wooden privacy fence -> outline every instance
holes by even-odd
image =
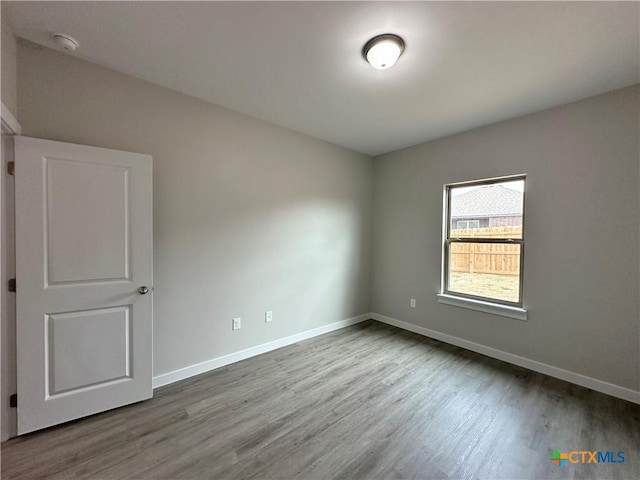
[[[450,271],[454,272],[491,274],[515,276],[519,274],[520,254],[520,244],[467,243],[450,243]],[[522,233],[522,226],[495,227],[468,229],[451,229],[451,238],[462,237],[491,238],[519,238]]]

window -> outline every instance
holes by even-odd
[[[466,229],[479,228],[480,226],[480,221],[478,220],[457,220],[456,223],[456,228],[459,229]]]
[[[502,307],[522,313],[522,282],[524,243],[524,219],[525,175],[513,176],[444,185],[444,228],[441,296],[447,298],[441,303],[453,303],[445,300],[469,301],[471,305]]]

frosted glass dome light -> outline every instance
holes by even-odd
[[[370,64],[374,68],[382,70],[387,69],[394,65],[404,50],[404,42],[401,37],[393,34],[383,34],[375,37],[369,40],[364,47],[363,52],[366,59]]]

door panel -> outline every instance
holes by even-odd
[[[47,276],[49,285],[87,281],[103,281],[128,279],[129,267],[128,253],[130,249],[128,208],[129,200],[128,177],[130,169],[125,167],[46,158],[44,162],[46,178],[46,214]]]
[[[145,399],[152,396],[152,165],[151,156],[24,137],[15,137],[16,167],[15,172],[16,206],[17,329],[18,405],[18,434],[24,433]],[[149,286],[149,293],[143,295],[138,292],[140,286]]]
[[[131,362],[129,305],[110,308],[51,315],[45,316],[46,344],[47,352],[46,359],[46,382],[48,386],[47,397],[80,389],[101,386],[106,383],[131,378],[130,366]]]

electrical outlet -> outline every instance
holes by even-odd
[[[232,329],[233,330],[239,330],[241,327],[241,318],[239,317],[235,318],[233,318]]]
[[[416,299],[412,298],[410,300],[410,307],[412,308],[416,308]]]
[[[272,321],[273,319],[273,315],[272,311],[266,311],[265,314],[265,322],[268,323]]]

